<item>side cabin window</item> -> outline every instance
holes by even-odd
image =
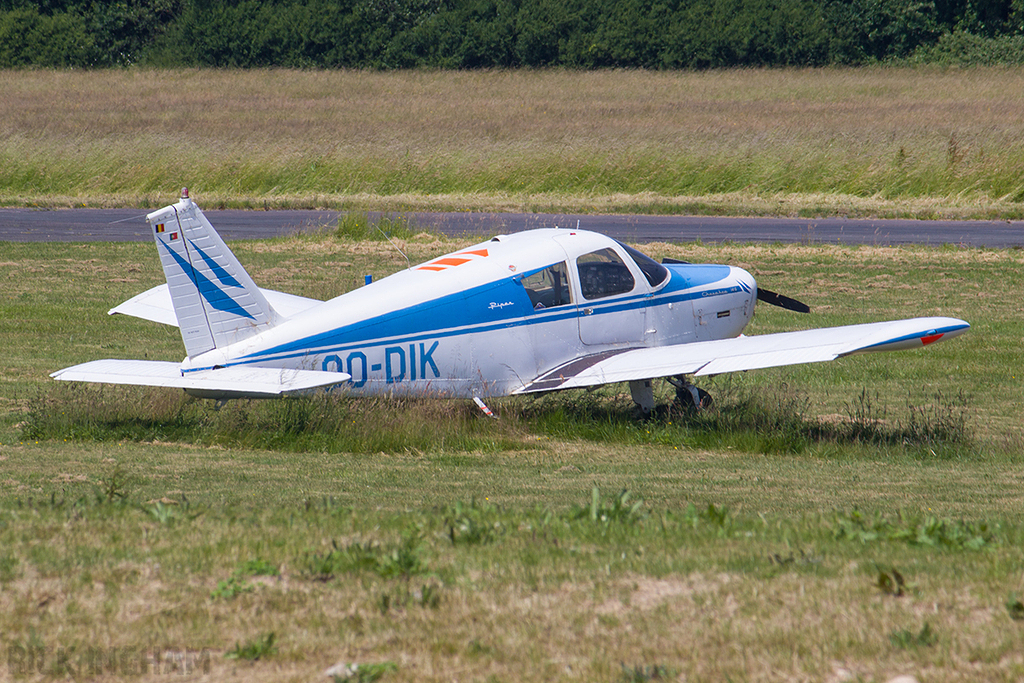
[[[563,262],[553,265],[543,270],[524,278],[520,281],[529,296],[531,303],[536,310],[564,305],[572,302],[569,287],[567,275],[567,264]]]
[[[633,259],[644,275],[651,287],[655,288],[662,284],[669,276],[669,272],[665,267],[645,254],[622,243],[618,243]]]
[[[609,247],[601,250],[589,253],[578,257],[576,261],[582,294],[585,299],[592,300],[632,291],[635,285],[635,281],[629,269],[618,254]]]

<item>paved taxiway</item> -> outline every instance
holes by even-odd
[[[633,242],[677,241],[733,242],[830,243],[887,245],[910,244],[1000,248],[1024,246],[1024,221],[934,221],[922,220],[755,218],[676,216],[477,213],[417,213],[407,213],[418,227],[450,234],[490,235],[543,227],[583,228]],[[80,209],[52,210],[0,208],[0,241],[133,241],[150,239],[145,213],[153,209]],[[336,222],[339,212],[322,210],[269,211],[203,210],[225,240],[263,238],[327,228]]]

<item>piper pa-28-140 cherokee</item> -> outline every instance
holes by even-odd
[[[917,348],[966,332],[970,324],[955,318],[929,317],[742,337],[758,300],[805,312],[801,303],[760,289],[749,272],[734,266],[659,262],[604,235],[577,229],[539,229],[503,235],[407,269],[325,302],[258,288],[185,190],[180,201],[147,215],[167,281],[109,311],[178,326],[188,355],[182,363],[138,360],[96,360],[52,373],[59,380],[182,388],[193,396],[220,399],[278,397],[341,385],[354,395],[394,393],[483,398],[628,382],[633,399],[645,413],[654,408],[653,379],[666,378],[676,386],[678,399],[699,407],[707,398],[687,378],[777,366],[827,361],[859,353]]]

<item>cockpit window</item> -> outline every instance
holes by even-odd
[[[580,281],[581,293],[585,299],[592,300],[632,291],[635,285],[635,281],[629,269],[618,254],[611,247],[580,256],[576,261]]]
[[[567,276],[567,264],[563,262],[553,265],[543,270],[523,278],[520,282],[526,291],[535,310],[559,306],[571,303],[571,296]]]
[[[633,259],[642,272],[652,288],[656,287],[663,283],[668,277],[669,273],[667,269],[656,261],[641,252],[626,245],[620,242],[617,242]]]

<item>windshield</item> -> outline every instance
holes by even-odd
[[[669,274],[668,270],[656,261],[642,253],[620,242],[616,241],[631,257],[643,273],[652,288],[659,286],[668,278]]]

